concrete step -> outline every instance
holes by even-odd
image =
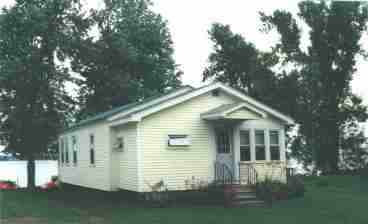
[[[248,200],[234,201],[232,202],[232,206],[236,207],[249,206],[264,206],[266,205],[264,201],[255,199],[256,200]]]
[[[252,200],[257,199],[257,196],[254,194],[236,194],[233,196],[233,200]]]
[[[232,192],[236,194],[239,193],[253,193],[257,192],[253,189],[248,189],[244,188],[242,189],[233,189]]]

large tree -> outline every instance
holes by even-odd
[[[163,92],[166,88],[180,86],[180,76],[173,58],[173,46],[167,23],[160,15],[151,10],[152,4],[150,0],[104,0],[105,6],[102,10],[92,12],[92,18],[95,23],[98,35],[85,40],[78,49],[78,59],[73,64],[73,69],[82,75],[83,79],[80,93],[81,111],[79,119],[119,106],[145,98],[159,92]]]
[[[362,100],[351,92],[350,82],[356,69],[356,61],[358,56],[365,53],[360,43],[362,35],[367,31],[366,23],[368,18],[367,9],[360,2],[313,2],[307,1],[299,3],[299,20],[309,27],[310,44],[305,51],[301,44],[302,33],[300,25],[290,12],[278,10],[271,15],[260,14],[264,25],[261,30],[268,32],[274,29],[278,32],[281,38],[269,52],[261,52],[252,43],[248,42],[241,35],[232,33],[229,27],[219,24],[214,24],[209,32],[211,39],[214,43],[214,51],[209,58],[209,64],[204,73],[204,79],[218,79],[294,117],[299,125],[299,129],[292,145],[292,155],[305,165],[327,172],[337,172],[340,158],[356,160],[361,150],[356,147],[365,142],[358,124],[367,120],[367,108],[362,104]],[[340,157],[340,152],[345,152],[351,156]]]
[[[309,29],[310,43],[305,51],[301,46],[301,31],[300,24],[289,11],[277,10],[271,15],[261,14],[265,30],[276,29],[281,37],[275,49],[284,64],[292,68],[297,81],[298,91],[292,94],[296,96],[296,112],[294,116],[300,125],[299,135],[293,148],[293,152],[307,164],[313,163],[316,168],[326,172],[337,172],[340,152],[345,146],[344,140],[351,139],[353,132],[349,132],[349,127],[353,127],[357,122],[364,122],[367,118],[367,109],[359,98],[352,93],[350,83],[356,70],[356,64],[357,56],[365,52],[360,41],[367,28],[368,13],[366,7],[360,2],[318,2],[306,1],[299,3],[299,21],[304,23]],[[361,133],[357,133],[356,138],[361,139]],[[351,137],[346,138],[347,134]]]
[[[295,76],[290,76],[285,73],[278,73],[273,70],[274,66],[278,64],[280,59],[273,51],[268,52],[264,52],[256,48],[257,47],[240,35],[232,32],[229,25],[225,25],[218,23],[214,23],[209,31],[210,38],[214,45],[214,52],[211,53],[208,60],[209,63],[203,74],[203,81],[213,79],[221,81],[251,96],[288,114],[292,114],[295,108],[294,105],[295,96],[289,94],[290,90],[294,92],[298,89],[295,85]]]
[[[67,120],[71,118],[71,112],[73,100],[66,91],[65,84],[73,80],[69,73],[68,68],[62,65],[70,54],[75,41],[79,42],[88,29],[88,24],[80,13],[80,5],[78,0],[17,0],[11,8],[2,8],[0,16],[0,98],[3,108],[1,115],[1,136],[7,150],[20,157],[28,160],[28,187],[33,188],[35,184],[35,157],[39,154],[47,151],[50,145],[55,142],[58,131],[66,126]]]

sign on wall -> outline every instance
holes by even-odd
[[[190,144],[190,140],[188,136],[189,135],[169,135],[168,138],[169,136],[168,142],[168,146],[189,146]]]

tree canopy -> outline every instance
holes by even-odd
[[[281,38],[269,52],[261,52],[250,42],[240,35],[232,33],[229,27],[219,24],[214,24],[209,32],[210,38],[214,43],[214,51],[209,57],[209,64],[204,73],[204,80],[213,78],[226,82],[230,85],[294,117],[299,125],[297,136],[293,141],[291,155],[296,158],[306,166],[312,165],[316,169],[326,172],[337,172],[341,159],[356,158],[352,156],[340,156],[344,153],[362,151],[355,149],[366,141],[358,124],[367,120],[367,107],[362,103],[362,99],[352,93],[350,83],[356,70],[356,62],[358,55],[366,55],[360,41],[367,28],[368,10],[361,2],[318,2],[307,1],[299,3],[298,20],[289,12],[282,10],[276,10],[270,15],[260,13],[263,26],[260,30],[266,33],[275,29]],[[309,29],[310,44],[305,51],[301,48],[302,31],[300,27],[303,22]],[[276,64],[283,66],[279,71],[274,68]]]
[[[0,103],[2,107],[0,132],[2,140],[6,145],[6,150],[20,157],[28,160],[28,185],[34,187],[35,167],[34,160],[57,144],[57,134],[76,120],[103,111],[141,99],[166,89],[181,85],[180,78],[181,73],[174,62],[172,41],[166,22],[161,16],[150,9],[152,2],[148,0],[104,0],[105,7],[99,10],[83,11],[79,0],[16,0],[13,6],[0,10]],[[71,97],[66,88],[69,83],[75,83],[79,88],[78,99]]]
[[[308,1],[299,3],[299,11],[298,16],[309,28],[310,44],[305,52],[300,47],[301,27],[289,11],[276,10],[272,15],[261,15],[266,29],[276,29],[281,36],[280,43],[276,45],[277,53],[285,58],[284,63],[291,64],[297,72],[299,91],[296,95],[298,109],[295,117],[301,125],[300,130],[299,143],[296,147],[302,154],[309,153],[315,166],[325,172],[336,172],[339,167],[340,154],[342,147],[350,128],[358,122],[364,122],[367,118],[367,109],[360,98],[352,93],[350,83],[356,70],[356,64],[357,56],[365,52],[361,45],[361,39],[367,30],[368,10],[362,2],[316,2]]]
[[[161,16],[150,9],[152,3],[148,0],[129,0],[119,1],[105,0],[105,8],[101,10],[92,12],[91,19],[97,28],[99,34],[97,38],[91,37],[82,42],[78,47],[77,58],[73,63],[73,69],[82,75],[84,79],[80,93],[81,109],[80,118],[90,115],[145,98],[159,92],[163,92],[166,88],[180,86],[180,74],[173,58],[173,45],[167,23]]]
[[[71,47],[76,39],[83,37],[88,26],[80,13],[80,3],[75,0],[71,1],[47,0],[42,1],[36,0],[17,0],[14,6],[2,9],[0,15],[0,97],[3,108],[1,115],[1,137],[6,146],[6,150],[28,160],[28,185],[33,188],[35,184],[34,174],[35,170],[34,159],[37,154],[47,151],[51,143],[55,141],[57,133],[63,128],[71,117],[71,112],[73,108],[73,100],[66,91],[65,84],[73,81],[67,67],[57,62],[64,62],[70,53]]]

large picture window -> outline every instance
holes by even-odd
[[[250,132],[248,131],[240,131],[240,160],[243,161],[249,161],[251,160],[251,156],[250,139]]]
[[[280,152],[279,135],[279,131],[274,130],[269,132],[270,142],[270,154],[271,160],[280,160]]]
[[[256,160],[266,160],[266,156],[265,149],[266,151],[265,142],[265,134],[263,130],[256,130],[255,133],[255,148]]]

